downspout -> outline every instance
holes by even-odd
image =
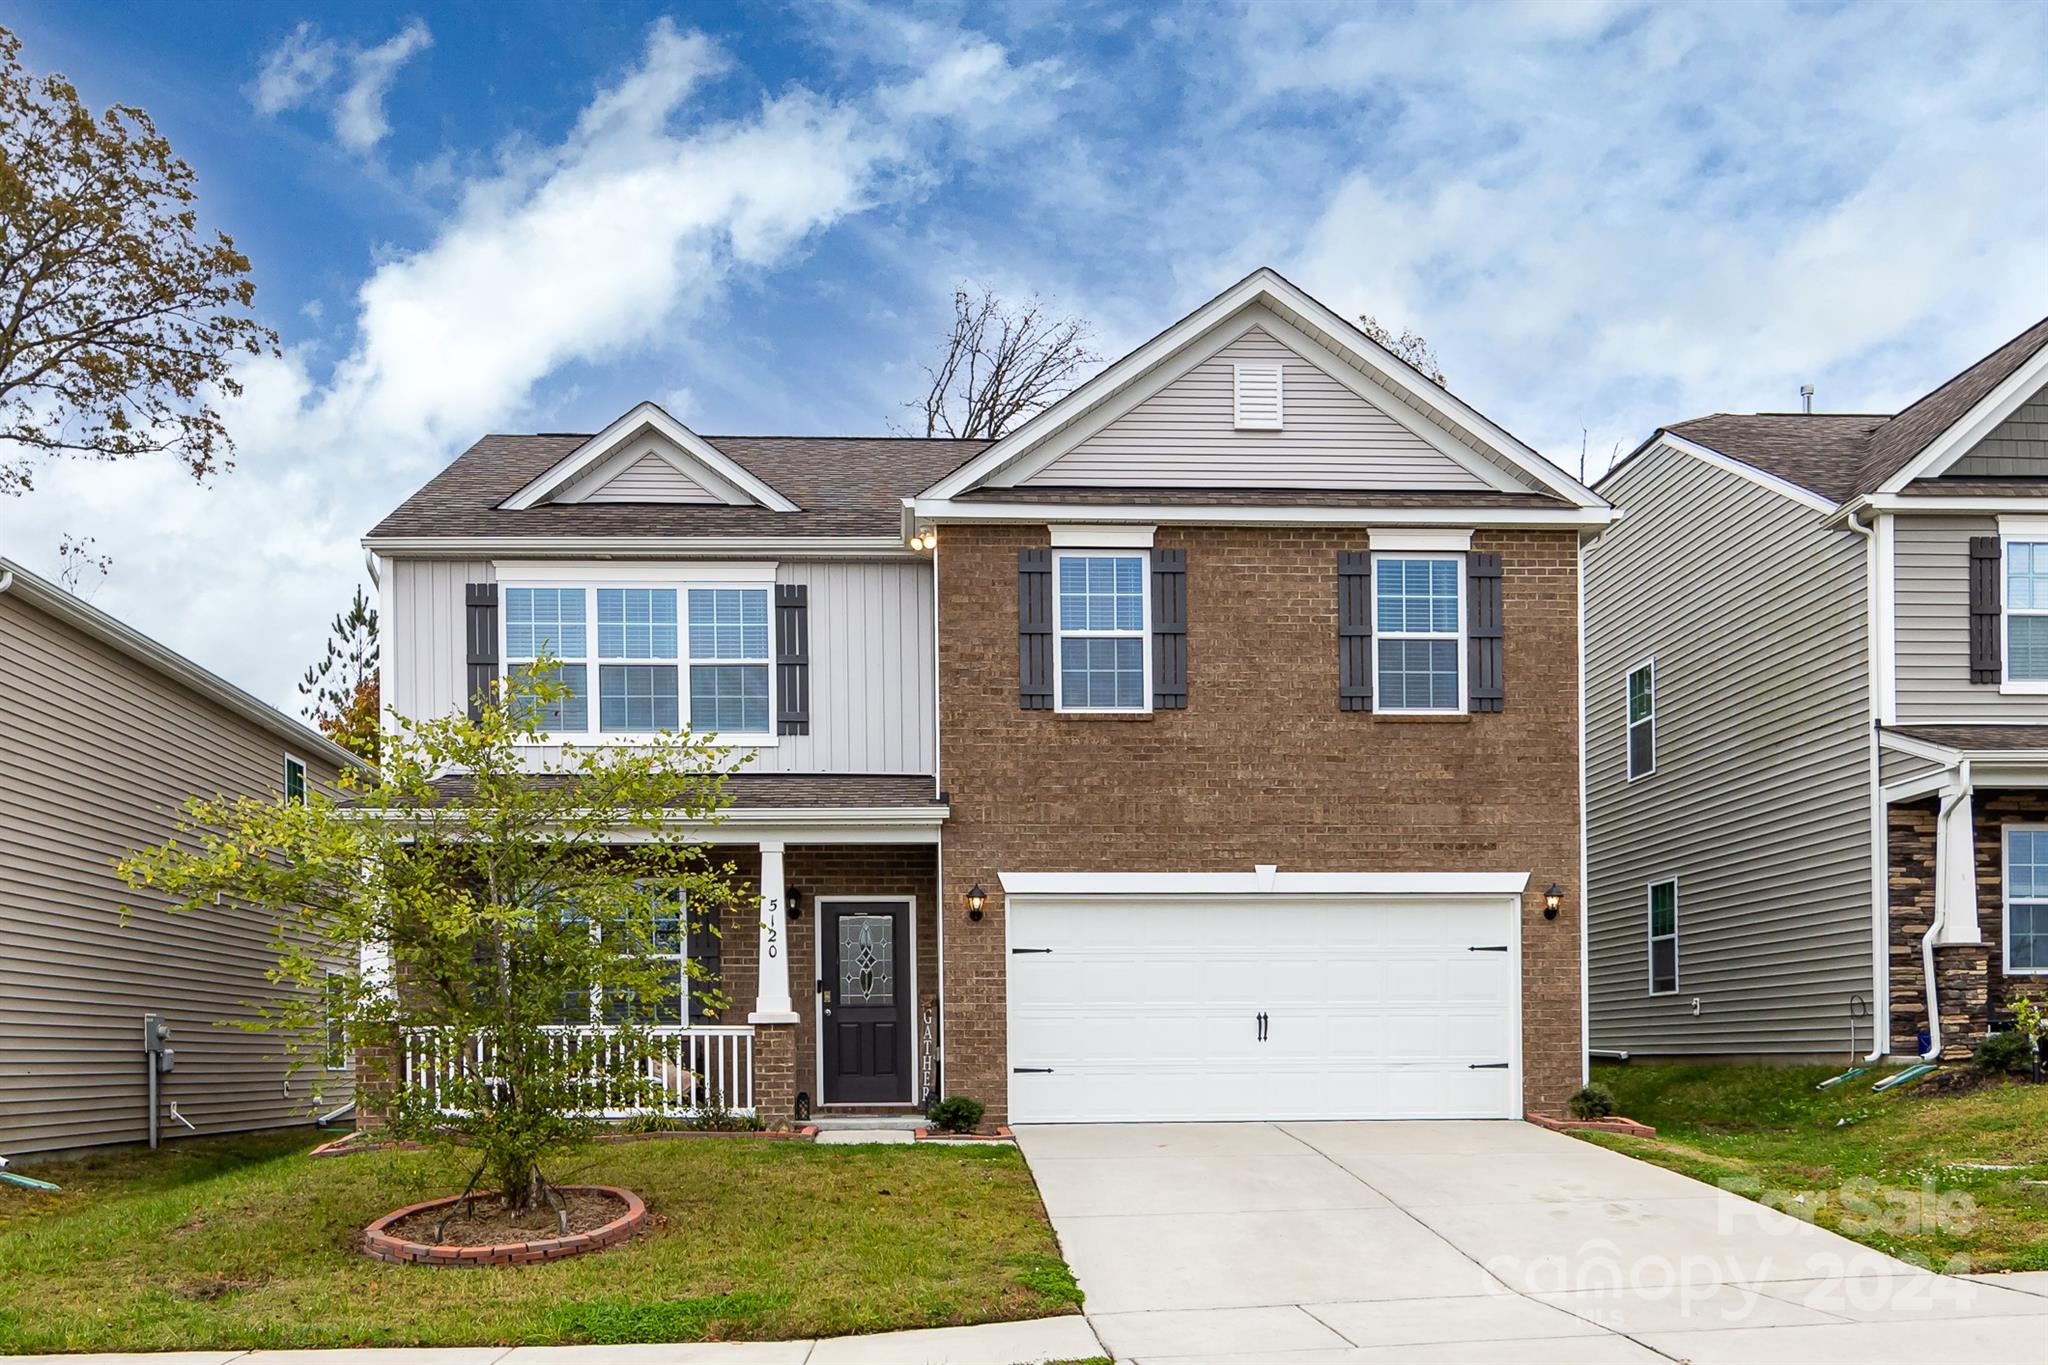
[[[1888,1054],[1891,1029],[1889,1003],[1889,888],[1887,848],[1887,809],[1882,795],[1879,698],[1881,661],[1884,657],[1878,638],[1880,624],[1879,595],[1886,585],[1879,583],[1879,556],[1875,531],[1852,509],[1844,520],[1847,527],[1866,541],[1866,628],[1868,632],[1867,671],[1871,716],[1868,759],[1869,777],[1873,999],[1878,1003],[1873,1013],[1872,1050],[1863,1060],[1866,1065],[1878,1062]]]
[[[1936,825],[1935,910],[1931,924],[1921,941],[1921,954],[1928,1014],[1929,1047],[1919,1055],[1922,1062],[1939,1060],[1942,1051],[1942,1044],[1934,954],[1935,941],[1945,927],[1952,899],[1943,893],[1950,872],[1944,855],[1953,852],[1947,830],[1954,818],[1957,805],[1968,800],[1971,792],[1971,761],[1965,758],[1956,766],[1957,780],[1952,790],[1944,794]]]

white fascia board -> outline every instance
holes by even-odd
[[[1952,767],[1967,755],[1962,751],[1900,734],[1892,730],[1879,728],[1879,742],[1881,746],[1918,758]]]
[[[1918,478],[1938,476],[2015,411],[2048,380],[2048,346],[2042,346],[2001,383],[1936,438],[1900,471],[1887,478],[1877,491],[1881,494],[1896,493]]]
[[[1920,799],[1941,791],[1950,785],[1951,776],[1946,770],[1881,788],[1881,801],[1884,806]]]
[[[2013,513],[2048,516],[2048,497],[2020,495],[1914,495],[1877,493],[1860,498],[1854,503],[1844,505],[1843,512],[1865,507],[1888,512],[1964,512],[1998,514]]]
[[[729,558],[765,555],[788,559],[852,558],[920,558],[894,536],[832,537],[701,537],[599,536],[497,538],[452,536],[364,538],[362,545],[381,555],[483,559],[504,558]]]
[[[1368,545],[1371,550],[1381,552],[1413,551],[1426,553],[1469,552],[1472,533],[1470,529],[1428,528],[1406,529],[1382,528],[1368,528]]]
[[[670,585],[717,583],[737,583],[752,586],[770,586],[775,582],[776,564],[772,561],[751,560],[719,563],[696,561],[599,560],[571,565],[561,560],[502,560],[492,563],[497,583],[509,586],[570,583],[616,583]]]
[[[628,411],[500,505],[507,510],[527,510],[548,498],[644,431],[653,431],[678,447],[701,465],[713,484],[723,484],[732,501],[756,504],[776,511],[791,512],[800,510],[772,487],[665,412],[658,404],[646,400]]]
[[[1005,896],[1054,896],[1066,898],[1146,898],[1200,896],[1246,897],[1353,896],[1503,896],[1523,894],[1530,879],[1527,873],[1290,873],[1259,870],[1228,873],[1170,873],[998,872]]]
[[[1997,518],[2001,539],[2048,540],[2048,503],[2029,515],[2002,514]]]
[[[926,490],[919,500],[948,500],[974,487],[1058,432],[1242,308],[1259,301],[1312,322],[1336,347],[1425,408],[1438,410],[1486,442],[1504,462],[1525,472],[1544,487],[1580,507],[1604,507],[1606,501],[1448,391],[1425,380],[1363,335],[1357,327],[1268,267],[1262,267],[1112,365],[976,457]]]
[[[1619,519],[1619,511],[1607,505],[1562,508],[1416,507],[1345,507],[1322,505],[1286,506],[1032,503],[1026,495],[1013,502],[959,502],[948,499],[920,498],[911,504],[914,516],[934,521],[1027,523],[1194,523],[1216,525],[1293,525],[1420,526],[1474,528],[1599,528]]]
[[[1831,514],[1837,511],[1838,503],[1811,490],[1757,467],[1685,438],[1667,433],[1657,443],[1662,446],[1697,459],[1714,467],[1736,475],[1820,513]]]

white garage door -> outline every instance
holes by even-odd
[[[1014,1122],[1519,1117],[1519,946],[1515,899],[1493,897],[1179,898],[1012,896],[1008,906],[1008,1013],[1011,1117]]]

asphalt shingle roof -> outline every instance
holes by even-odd
[[[818,774],[740,773],[728,776],[724,783],[730,810],[807,809],[939,808],[932,776],[909,774]],[[470,779],[462,774],[438,778],[431,784],[443,799],[465,796],[472,790]],[[558,786],[578,779],[570,775],[535,774],[530,780],[537,784]]]
[[[2043,319],[1897,414],[1718,413],[1661,429],[1753,466],[1839,502],[1875,490],[1900,471],[2048,343],[2048,318]],[[1944,481],[1940,486],[1913,489],[1926,492],[1965,491]]]
[[[2048,751],[2048,725],[1978,724],[1886,727],[1886,731],[1946,748],[1967,752]]]

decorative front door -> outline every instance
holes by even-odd
[[[908,1103],[914,1098],[910,1059],[913,1024],[908,902],[836,902],[825,899],[820,906],[822,948],[820,1009],[823,1027],[823,1090],[826,1103]]]

